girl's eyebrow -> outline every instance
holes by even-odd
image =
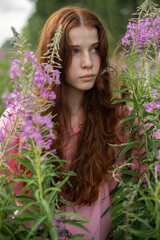
[[[95,46],[99,45],[99,41],[97,42],[92,44],[91,46],[94,46],[97,45]]]
[[[80,47],[82,46],[79,45],[70,45],[71,48]],[[90,47],[95,46],[99,45],[99,42],[97,42],[90,45],[92,46]]]

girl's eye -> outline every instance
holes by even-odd
[[[72,55],[75,55],[79,53],[79,50],[77,49],[72,49]]]
[[[92,54],[93,53],[97,53],[98,51],[98,47],[95,47],[91,49]]]

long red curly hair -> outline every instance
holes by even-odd
[[[56,115],[54,121],[59,123],[57,126],[57,139],[53,142],[52,147],[56,149],[59,157],[64,158],[63,150],[64,132],[61,125],[62,121],[66,130],[69,125],[71,118],[71,113],[64,94],[65,80],[66,73],[70,65],[72,56],[69,44],[69,31],[74,27],[82,25],[95,27],[98,31],[99,43],[98,51],[101,61],[100,70],[93,88],[85,92],[81,105],[84,114],[83,121],[80,132],[77,135],[77,142],[75,144],[69,169],[77,173],[77,177],[70,177],[70,181],[73,186],[73,188],[66,186],[67,199],[72,202],[75,202],[79,204],[90,204],[97,200],[99,191],[99,186],[105,181],[107,181],[108,171],[115,161],[114,150],[108,143],[115,143],[117,138],[116,132],[118,121],[117,107],[111,103],[112,96],[111,85],[111,79],[109,71],[103,71],[109,67],[108,56],[108,44],[104,27],[96,15],[92,12],[86,9],[74,6],[70,7],[65,7],[54,13],[50,17],[43,28],[39,42],[38,50],[39,62],[42,63],[46,63],[47,59],[41,57],[47,52],[49,44],[60,24],[62,24],[62,36],[60,42],[60,49],[59,53],[62,60],[61,83],[60,85],[53,85],[53,89],[56,94],[55,106],[51,109],[53,116]],[[70,141],[70,136],[68,132],[67,141]]]

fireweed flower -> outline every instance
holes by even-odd
[[[153,98],[153,99],[152,98],[153,103],[144,103],[143,106],[145,107],[145,111],[149,113],[153,112],[154,109],[159,110],[160,108],[160,99],[156,100],[156,99]],[[152,90],[151,95],[152,93],[153,97],[157,95],[158,94],[157,90],[153,89],[155,90]],[[153,100],[154,99],[154,102]]]
[[[37,67],[36,65],[36,71],[34,75],[34,81],[35,87],[40,88],[38,89],[44,88],[45,84],[47,84],[47,80],[48,76],[42,69],[42,67],[38,65]]]
[[[14,79],[14,78],[19,76],[19,69],[20,61],[18,60],[16,60],[12,62],[12,65],[10,69],[10,78],[13,79]]]
[[[160,100],[154,102],[154,106],[156,109],[160,109]]]
[[[39,230],[43,230],[44,228],[43,222],[42,224],[41,222],[38,226],[38,227]]]
[[[157,95],[158,93],[156,89],[153,89],[151,93],[153,95]]]
[[[160,171],[160,164],[156,164],[155,166],[155,170],[158,171]]]
[[[60,72],[58,70],[54,70],[52,73],[52,75],[51,75],[57,85],[61,84],[60,83]]]
[[[145,103],[142,105],[147,109],[145,111],[149,113],[151,113],[152,112],[154,108],[153,104],[149,104]]]
[[[37,60],[34,53],[32,52],[28,52],[30,53],[25,53],[23,61],[16,60],[12,62],[12,65],[10,71],[10,77],[13,78],[18,77],[14,82],[12,79],[12,83],[14,86],[14,91],[10,94],[4,94],[3,97],[3,101],[6,105],[7,108],[11,108],[17,111],[18,115],[22,115],[21,116],[23,120],[24,114],[28,116],[28,112],[29,110],[32,114],[37,106],[37,102],[39,101],[35,94],[36,93],[36,89],[41,89],[40,92],[40,97],[42,98],[46,98],[50,101],[48,105],[50,104],[54,104],[53,100],[57,97],[56,96],[54,92],[49,88],[44,88],[54,82],[55,84],[59,84],[60,72],[57,70],[53,69],[53,67],[48,64],[45,65],[45,68],[38,64]],[[25,63],[28,65],[30,62],[32,66],[30,69],[32,74],[30,83],[28,85],[24,84],[24,88],[22,80],[24,81],[28,81],[25,76],[25,65],[21,65]],[[18,78],[19,78],[20,81],[18,83]]]
[[[148,18],[148,17],[144,19],[141,19],[136,23],[129,22],[127,27],[127,31],[123,39],[122,40],[122,44],[123,46],[127,45],[131,47],[144,47],[149,45],[147,44],[152,44],[153,47],[156,48],[158,44],[159,46],[160,36],[160,17],[154,18]]]
[[[60,216],[56,217],[54,219],[54,226],[58,229],[58,233],[60,237],[64,237],[65,235],[65,227],[62,221],[61,220]]]
[[[63,223],[60,219],[60,217],[56,217],[55,219],[54,217],[54,226],[57,228],[59,237],[64,237],[65,235],[65,227]],[[44,228],[44,224],[42,223],[41,223],[38,225],[38,229],[41,230],[45,229]]]
[[[56,139],[56,137],[54,133],[53,132],[53,124],[50,117],[48,116],[41,116],[40,114],[36,113],[36,114],[29,117],[29,119],[27,115],[27,119],[24,119],[22,123],[23,127],[22,132],[22,140],[25,142],[27,142],[29,138],[33,140],[37,147],[43,147],[46,149],[44,150],[49,150],[52,144],[52,140]],[[43,138],[43,132],[45,132],[45,136]]]
[[[36,65],[38,61],[36,57],[35,56],[34,52],[32,51],[27,53],[26,53],[24,58],[24,62],[27,63],[29,59],[30,60],[32,61],[32,65]]]

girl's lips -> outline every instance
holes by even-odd
[[[90,75],[88,74],[89,75],[85,75],[79,78],[86,80],[89,80],[93,79],[95,75],[91,74]]]

